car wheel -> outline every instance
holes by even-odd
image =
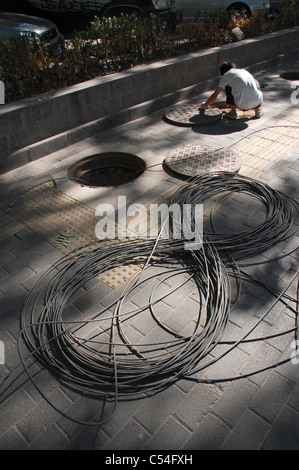
[[[143,16],[141,11],[137,10],[138,9],[129,8],[123,7],[125,8],[120,8],[112,7],[114,8],[109,8],[102,13],[101,16],[106,18],[111,17],[117,17],[117,18],[121,16],[121,14],[128,15],[132,15],[134,14],[141,17]]]

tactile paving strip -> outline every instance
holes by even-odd
[[[130,264],[132,265],[120,266],[116,267],[100,275],[99,278],[100,280],[112,288],[116,290],[118,288],[133,277],[136,273],[140,271],[143,265],[138,265]]]
[[[95,237],[94,229],[95,225],[95,216],[94,211],[77,201],[71,198],[66,196],[56,189],[54,182],[49,182],[36,187],[26,193],[15,201],[15,206],[10,210],[9,214],[31,230],[39,235],[65,254],[91,242]],[[58,241],[62,239],[61,243]]]
[[[190,177],[198,175],[206,172],[221,171],[238,172],[241,166],[241,159],[237,153],[227,148],[220,148],[215,146],[201,145],[188,145],[184,146],[181,146],[175,149],[168,154],[165,159],[165,162],[170,169],[176,173]]]
[[[193,104],[179,107],[173,108],[168,112],[164,116],[165,120],[170,123],[183,126],[202,126],[214,124],[218,122],[222,117],[222,112],[218,108],[214,108],[200,109],[198,105],[191,105]]]
[[[86,246],[97,241],[95,234],[95,228],[97,220],[94,210],[74,199],[65,195],[56,189],[54,182],[43,184],[32,189],[16,200],[11,202],[7,206],[10,210],[4,210],[2,214],[2,218],[12,220],[8,227],[16,227],[19,229],[25,226],[42,237],[45,240],[57,249],[66,255],[75,250],[86,249]],[[112,288],[117,289],[135,274],[140,269],[141,265],[131,264],[133,265],[120,266],[101,274],[98,278]],[[113,240],[104,240],[103,244],[115,242]],[[116,228],[115,233],[119,233]],[[9,234],[12,234],[11,228]]]
[[[99,241],[96,237],[95,229],[98,219],[95,215],[95,210],[57,190],[54,182],[47,182],[32,189],[14,201],[10,201],[3,210],[0,216],[7,226],[6,235],[11,235],[25,226],[39,235],[58,250],[67,255],[77,249],[78,253],[85,250],[91,245]],[[117,289],[134,276],[142,267],[145,261],[137,260],[136,262],[125,266],[119,266],[105,272],[98,276],[101,281],[113,289]],[[115,235],[123,236],[123,231],[126,230],[127,221],[121,221],[121,224],[115,223]],[[165,202],[174,190],[174,189],[166,191],[163,197],[155,199],[155,203]],[[116,239],[107,239],[102,241],[103,245],[114,243]],[[145,229],[144,236],[148,236]]]

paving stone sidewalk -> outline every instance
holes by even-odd
[[[260,286],[244,283],[240,300],[232,311],[222,340],[205,360],[213,361],[210,366],[195,374],[192,381],[184,378],[152,396],[145,393],[136,399],[119,400],[115,409],[113,399],[100,400],[75,391],[59,383],[49,372],[29,358],[30,370],[37,385],[47,397],[47,402],[24,372],[18,349],[21,310],[29,292],[48,270],[72,250],[92,241],[97,220],[96,209],[101,203],[110,203],[117,209],[119,196],[126,196],[127,204],[137,203],[145,205],[164,202],[182,183],[182,179],[168,171],[162,164],[169,152],[181,145],[218,145],[235,150],[242,159],[240,174],[254,178],[298,200],[299,140],[299,109],[291,83],[280,78],[280,72],[296,67],[290,62],[256,74],[264,93],[263,117],[259,120],[240,115],[236,122],[224,117],[218,124],[202,127],[182,127],[171,125],[162,119],[165,109],[119,127],[98,134],[84,141],[0,176],[1,227],[0,240],[1,259],[0,340],[5,353],[0,368],[0,378],[7,378],[2,387],[2,402],[0,406],[0,448],[4,450],[38,449],[49,450],[101,450],[103,454],[119,450],[176,450],[186,454],[196,450],[299,450],[299,366],[296,359],[256,374],[251,373],[285,360],[293,354],[295,315],[283,302],[277,302],[264,319],[263,314],[273,305],[275,297]],[[189,335],[196,323],[199,300],[195,284],[188,281],[173,294],[174,281],[158,268],[155,277],[147,280],[128,296],[126,308],[133,310],[146,305],[154,284],[162,297],[154,312],[165,328],[162,335],[149,311],[145,310],[126,325],[126,334],[131,343],[143,346],[158,341],[167,341],[171,332],[180,335]],[[145,159],[148,170],[132,182],[113,188],[88,188],[71,182],[66,173],[71,164],[88,155],[106,151],[129,152]],[[65,318],[85,318],[115,301],[129,278],[139,269],[129,265],[128,270],[118,269],[92,279],[74,293],[64,312]],[[280,292],[293,280],[287,293],[296,298],[296,285],[298,234],[294,234],[290,239],[257,256],[254,262],[265,263],[245,267],[246,272]],[[231,229],[229,216],[233,213],[240,227],[252,227],[264,219],[265,211],[260,203],[241,196],[230,200],[215,213],[215,225]],[[228,347],[229,341],[236,341],[260,320],[251,337],[266,339],[240,343],[228,354],[213,362]],[[82,337],[90,337],[95,334],[107,339],[107,333],[103,324],[95,330],[81,329]],[[83,425],[67,418],[89,422],[111,415],[111,419],[98,426]],[[188,103],[201,103],[210,93],[191,98]],[[59,235],[70,233],[69,243],[59,244]],[[226,379],[243,376],[235,380]],[[290,330],[288,334],[277,335]]]

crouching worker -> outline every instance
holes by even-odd
[[[255,118],[260,118],[262,115],[261,105],[263,100],[263,96],[258,82],[246,69],[238,69],[235,64],[229,61],[226,61],[221,65],[220,70],[222,76],[219,82],[219,84],[215,91],[202,106],[204,108],[210,106],[216,99],[222,90],[225,90],[226,96],[226,102],[232,110],[224,116],[234,119],[237,119],[237,109],[244,111],[255,109]]]

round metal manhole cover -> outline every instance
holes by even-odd
[[[299,71],[289,71],[291,72],[286,72],[280,75],[280,77],[286,80],[292,81],[299,80]]]
[[[178,107],[172,109],[164,115],[166,121],[173,124],[184,126],[201,126],[214,124],[218,122],[222,117],[222,112],[218,108],[214,108],[200,109],[198,105],[188,105],[184,106]]]
[[[68,176],[70,180],[83,186],[96,187],[102,186],[100,187],[118,186],[129,182],[140,176],[146,168],[145,162],[137,156],[131,154],[119,152],[107,152],[89,156],[80,160],[71,166],[68,171]]]
[[[237,153],[229,149],[206,145],[188,145],[179,147],[170,152],[165,159],[165,164],[173,171],[178,174],[190,177],[199,175],[203,173],[218,171],[227,171],[236,173],[240,170],[241,164],[241,158]]]

